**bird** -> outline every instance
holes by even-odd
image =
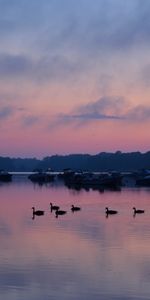
[[[71,207],[72,212],[81,210],[81,208],[73,205]]]
[[[113,215],[111,214],[117,214],[119,212],[115,210],[111,210],[107,208],[109,207],[106,207],[105,209],[107,216],[109,214]]]
[[[137,208],[133,207],[134,212],[134,216],[136,214],[141,214],[145,212],[146,211],[139,209],[135,209]]]
[[[51,212],[53,210],[59,210],[60,207],[52,204],[51,202],[50,204],[51,208]]]
[[[35,207],[32,207],[33,213],[33,217],[35,215],[40,216],[44,215],[44,211],[42,210],[35,210]]]
[[[57,215],[63,215],[67,213],[67,211],[61,210],[59,210],[59,209],[55,211],[56,218],[57,217],[59,216]]]

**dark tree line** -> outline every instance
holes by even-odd
[[[117,151],[116,153],[112,153],[102,152],[96,155],[82,154],[59,155],[55,155],[46,157],[41,160],[34,158],[20,158],[0,157],[0,169],[8,171],[23,171],[44,170],[51,169],[55,171],[61,171],[66,168],[70,168],[74,170],[91,171],[109,171],[113,170],[120,171],[132,171],[142,169],[150,169],[150,151],[145,153],[135,152],[128,153],[124,153]]]

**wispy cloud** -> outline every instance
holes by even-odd
[[[12,77],[12,79],[23,74],[28,72],[32,67],[31,61],[26,57],[21,55],[20,55],[2,54],[0,54],[0,77],[5,79],[9,77]]]
[[[0,21],[2,26],[0,26],[0,37],[4,39],[1,46],[0,63],[0,76],[16,76],[22,74],[27,75],[26,78],[31,74],[30,79],[38,77],[46,81],[46,77],[52,79],[63,78],[77,72],[79,75],[81,71],[91,67],[92,61],[102,67],[102,62],[109,52],[110,57],[119,51],[123,64],[122,56],[126,56],[127,50],[135,49],[135,52],[140,46],[150,45],[150,4],[149,0],[134,0],[130,1],[116,0],[95,0],[94,7],[90,0],[84,1],[85,0],[69,1],[64,0],[46,1],[48,0],[38,1],[32,0],[29,2],[23,0],[4,1],[0,0]]]
[[[24,78],[25,80],[43,82],[50,80],[57,80],[62,79],[64,80],[78,73],[80,69],[80,64],[75,61],[66,57],[65,55],[54,55],[47,57],[33,59],[25,55],[14,55],[4,53],[6,54],[0,54],[0,79],[9,80],[7,79],[14,80]]]
[[[140,0],[125,1],[121,0],[95,0],[94,5],[91,5],[91,1],[79,0],[75,2],[62,0],[63,6],[60,17],[59,12],[54,21],[53,15],[51,15],[51,21],[53,25],[53,32],[51,32],[51,27],[49,23],[44,28],[43,26],[44,35],[39,37],[39,41],[42,45],[41,49],[51,53],[51,51],[59,51],[64,52],[65,51],[74,54],[92,58],[93,55],[99,56],[103,55],[107,52],[112,54],[117,51],[124,54],[128,50],[150,44],[150,21],[149,17],[150,9],[150,5],[149,0],[142,1]],[[55,10],[59,5],[57,0],[56,3],[51,6],[51,12]],[[50,11],[50,5],[48,9]]]
[[[139,105],[137,106],[131,107],[131,104],[126,100],[122,97],[103,97],[97,101],[78,107],[73,111],[68,114],[59,114],[56,119],[53,123],[54,126],[71,124],[82,125],[82,126],[87,124],[88,123],[98,121],[103,121],[112,120],[112,121],[139,122],[146,120],[150,120],[150,106]]]
[[[96,121],[109,120],[120,120],[124,119],[124,116],[122,112],[123,108],[123,105],[125,108],[125,102],[123,98],[103,97],[97,101],[83,105],[80,106],[74,109],[75,110],[71,112],[68,115],[62,114],[57,117],[57,120],[56,125],[62,124],[73,123],[84,125],[90,122]]]
[[[21,125],[24,127],[28,127],[32,128],[31,127],[40,123],[41,123],[42,118],[39,116],[32,115],[30,114],[31,115],[26,115],[22,116],[21,121]]]
[[[14,111],[13,107],[9,106],[4,106],[6,107],[2,107],[0,110],[0,120],[3,120],[13,115]]]
[[[14,105],[15,106],[11,105],[7,106],[3,106],[0,110],[0,121],[2,122],[8,120],[13,120],[14,123],[18,122],[19,127],[31,127],[39,123],[42,119],[42,117],[34,113],[29,112],[28,109],[25,108],[20,106]]]
[[[139,105],[137,106],[136,106],[130,109],[127,113],[126,118],[131,121],[146,121],[150,120],[150,106]]]

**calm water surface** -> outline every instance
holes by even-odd
[[[7,300],[46,300],[50,299],[89,300],[95,299],[109,300],[150,299],[150,189],[124,189],[120,192],[106,191],[102,193],[95,191],[72,191],[61,185],[37,186],[23,178],[13,179],[12,184],[0,184],[0,299]],[[67,214],[56,218],[54,214],[50,212],[49,202],[60,205],[62,209],[67,210]],[[119,214],[106,218],[104,212],[106,206],[119,210]],[[46,211],[44,216],[32,218],[31,206]],[[145,214],[133,217],[132,206],[145,209]],[[82,210],[73,214],[70,209],[72,204],[81,206]]]

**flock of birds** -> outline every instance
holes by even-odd
[[[50,204],[50,208],[51,212],[54,211],[55,211],[55,216],[58,217],[58,215],[64,215],[68,212],[67,211],[63,210],[61,210],[59,206],[55,205],[54,206],[51,202]],[[42,210],[35,210],[35,207],[32,207],[33,213],[33,219],[36,214],[36,216],[40,216],[44,215],[44,211]],[[72,205],[71,207],[71,211],[73,212],[82,210],[81,209],[81,208],[77,206]]]
[[[55,216],[58,217],[58,215],[64,215],[68,212],[64,210],[62,210],[61,211],[60,206],[54,205],[51,203],[50,204],[50,208],[51,212],[54,211],[55,211]],[[44,215],[44,211],[42,210],[35,210],[35,207],[32,207],[33,213],[33,218],[34,218],[36,214],[36,216],[40,216]],[[113,210],[108,208],[107,206],[105,209],[106,216],[111,215],[117,214],[118,212],[117,210]],[[146,211],[139,209],[135,209],[137,208],[133,207],[134,217],[137,214],[142,214]],[[73,212],[80,211],[81,209],[81,207],[76,206],[72,205],[71,207],[71,211]]]

